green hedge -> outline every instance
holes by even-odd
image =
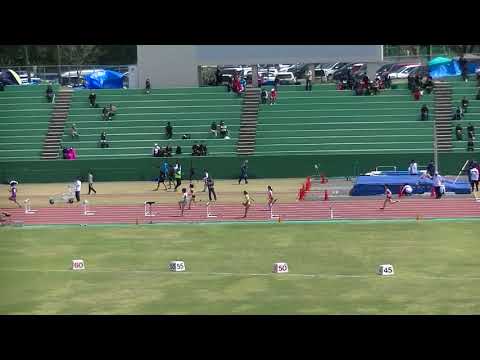
[[[154,179],[158,174],[159,168],[164,159],[150,157],[146,158],[124,159],[66,160],[49,160],[0,162],[0,179],[5,184],[13,178],[22,183],[68,182],[79,176],[85,178],[89,170],[92,170],[97,181],[148,181]],[[411,159],[415,159],[419,165],[425,165],[432,159],[434,155],[424,154],[365,154],[343,155],[302,155],[280,156],[249,156],[249,177],[254,178],[278,178],[305,177],[314,173],[314,164],[320,164],[321,171],[330,177],[339,177],[366,172],[379,165],[395,165],[400,169],[406,170]],[[200,178],[205,167],[215,179],[230,179],[238,177],[241,164],[245,158],[237,157],[209,157],[193,157],[189,159],[181,158],[180,162],[183,167],[183,177],[188,178],[191,165],[195,168],[196,178]],[[443,174],[457,174],[464,162],[474,155],[463,153],[448,153],[439,155],[440,169]],[[168,158],[169,162],[174,162],[176,157]]]

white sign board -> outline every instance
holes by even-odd
[[[178,272],[185,271],[185,266],[184,261],[171,261],[169,264],[169,270],[174,272]]]
[[[287,263],[281,262],[279,263],[275,263],[273,266],[273,272],[276,273],[288,273],[288,267]]]
[[[80,259],[75,259],[77,260],[72,260],[72,270],[85,270],[85,265],[84,260]]]
[[[378,275],[387,276],[395,275],[394,274],[394,269],[392,265],[390,264],[383,264],[385,265],[380,265],[378,269]]]

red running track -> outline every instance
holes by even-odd
[[[12,220],[22,222],[27,225],[44,224],[89,224],[134,223],[189,222],[211,222],[255,220],[259,221],[272,220],[264,204],[257,204],[251,207],[246,219],[242,219],[244,209],[241,204],[218,204],[211,208],[211,212],[216,214],[217,218],[207,218],[205,205],[198,204],[190,210],[185,210],[185,215],[180,217],[180,212],[175,205],[161,204],[152,206],[155,217],[145,217],[143,205],[90,206],[90,211],[95,211],[95,215],[85,216],[83,206],[76,205],[69,207],[45,207],[36,209],[35,214],[25,214],[23,209],[4,209],[12,214]],[[442,199],[420,198],[401,199],[401,203],[389,204],[385,210],[379,210],[383,203],[383,198],[362,200],[352,199],[341,201],[305,201],[293,203],[276,204],[274,208],[274,214],[281,216],[282,221],[295,220],[331,220],[330,206],[333,211],[333,219],[415,219],[418,215],[425,219],[432,218],[457,218],[480,217],[480,202],[476,202],[474,198],[446,198]],[[35,209],[34,203],[31,209]]]

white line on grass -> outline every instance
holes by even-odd
[[[83,272],[94,273],[119,273],[158,274],[162,275],[171,274],[195,275],[200,276],[227,276],[250,277],[258,276],[269,277],[276,277],[280,278],[287,277],[320,278],[333,279],[366,278],[385,278],[375,274],[368,275],[366,274],[361,275],[345,274],[310,274],[288,273],[283,274],[269,273],[242,273],[220,272],[179,272],[177,273],[168,271],[156,270],[147,270],[95,269],[88,269]],[[466,276],[462,277],[446,276],[426,276],[413,274],[413,275],[402,276],[396,275],[391,278],[410,279],[441,280],[451,280],[455,281],[468,280],[480,280],[480,276]],[[71,272],[74,270],[68,269],[0,269],[0,272],[42,272],[46,273],[53,272]]]

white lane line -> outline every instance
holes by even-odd
[[[378,275],[374,274],[355,275],[353,274],[311,274],[289,273],[282,274],[270,273],[242,273],[220,272],[178,272],[178,273],[160,270],[143,270],[99,269],[87,269],[83,272],[92,273],[124,273],[165,274],[178,274],[204,276],[227,276],[250,277],[256,276],[271,277],[293,277],[316,278],[370,278],[384,278]],[[461,277],[453,276],[437,276],[409,275],[402,277],[397,274],[391,278],[399,278],[404,280],[411,279],[440,280],[451,280],[455,281],[468,280],[480,280],[480,276],[465,276]],[[57,272],[71,272],[74,270],[68,269],[0,269],[0,272],[38,272],[42,273]]]

